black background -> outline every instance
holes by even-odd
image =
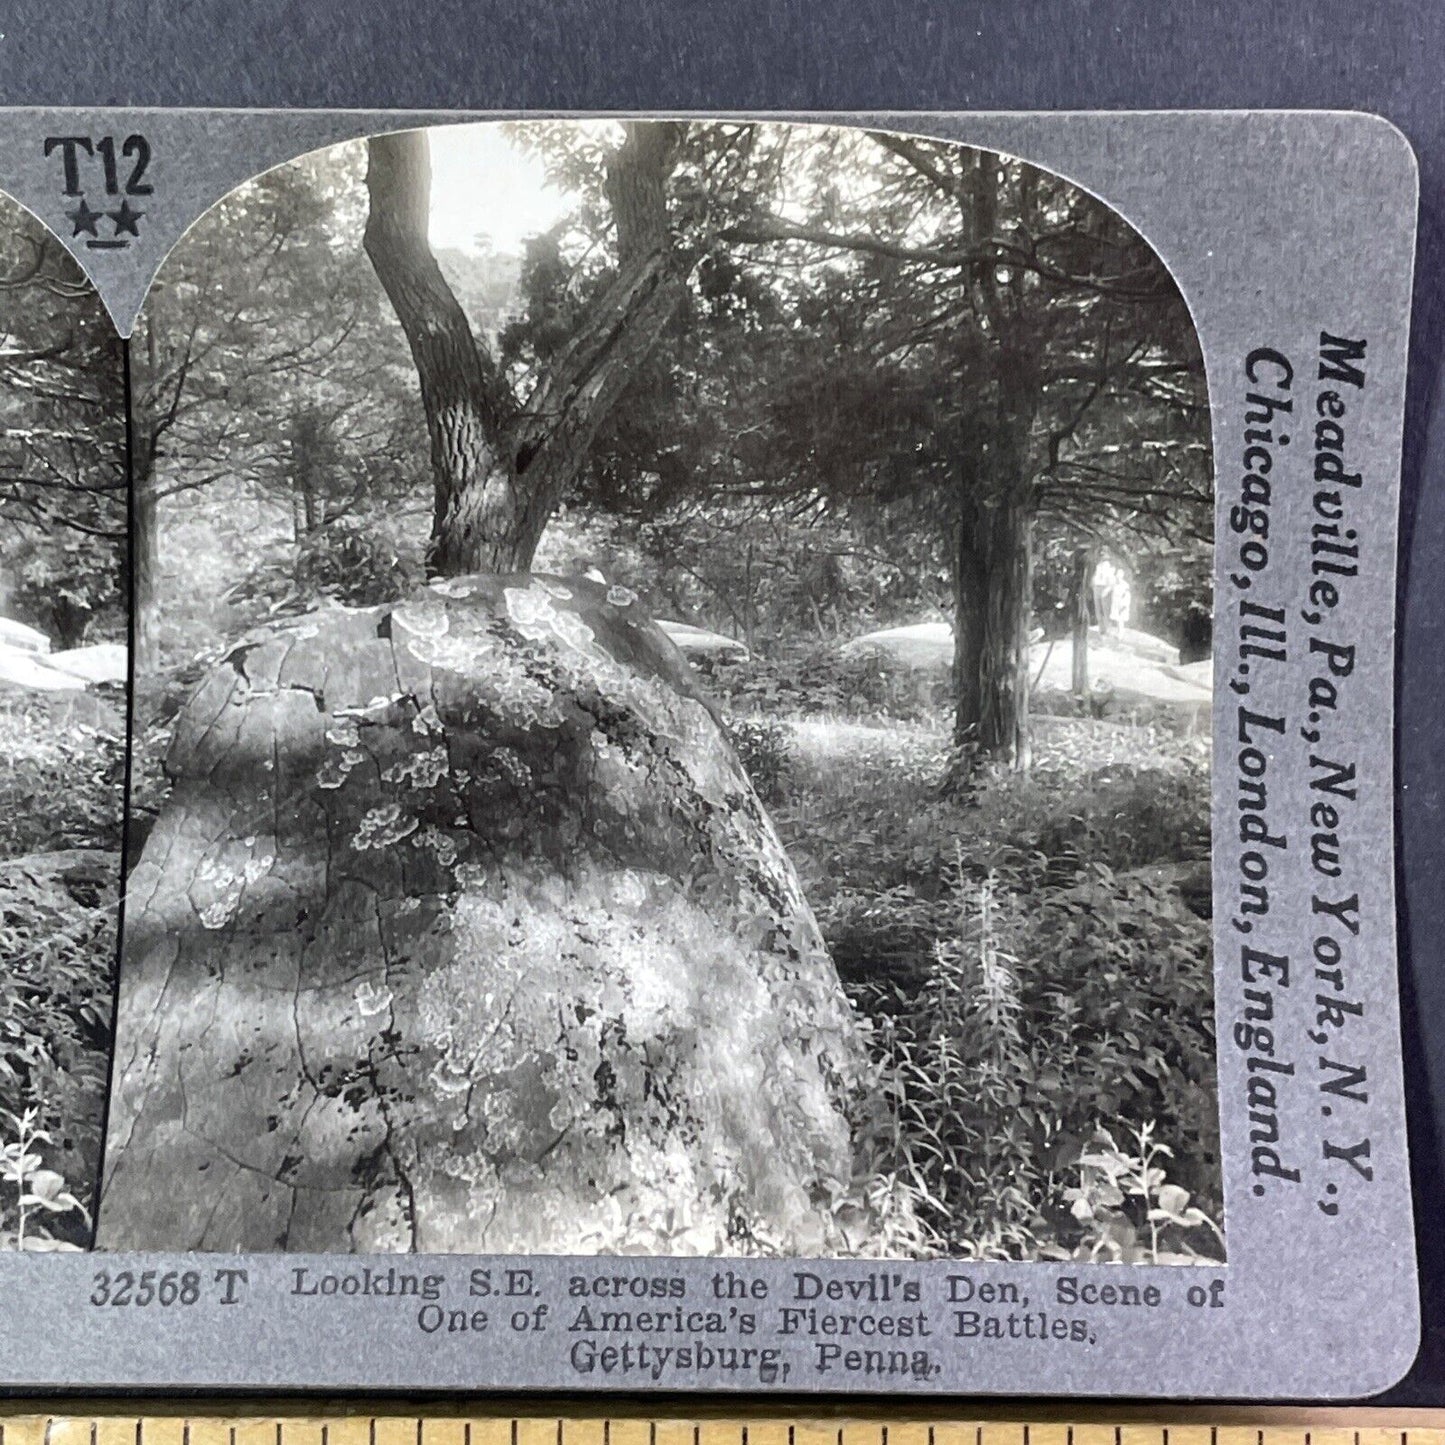
[[[0,0],[0,104],[629,109],[991,109],[1318,108],[1375,110],[1402,128],[1420,156],[1422,190],[1402,509],[1399,761],[1400,911],[1407,1081],[1426,1322],[1422,1352],[1413,1373],[1381,1402],[1445,1405],[1445,1198],[1440,1125],[1445,1119],[1445,850],[1442,649],[1445,645],[1445,401],[1439,382],[1445,311],[1445,0],[792,0],[108,0]]]

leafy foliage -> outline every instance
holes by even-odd
[[[1131,1130],[1132,1138],[1122,1147],[1109,1129],[1101,1127],[1078,1162],[1079,1185],[1064,1191],[1073,1217],[1084,1227],[1084,1234],[1072,1253],[1056,1247],[1045,1250],[1046,1256],[1130,1263],[1195,1263],[1212,1258],[1197,1251],[1190,1241],[1212,1236],[1222,1252],[1224,1236],[1216,1223],[1192,1199],[1189,1191],[1168,1180],[1165,1161],[1174,1158],[1172,1149],[1154,1140],[1152,1122]]]
[[[31,1249],[49,1238],[82,1242],[89,1226],[83,1210],[26,1205],[35,1218],[27,1236],[18,1217],[21,1197],[47,1190],[51,1174],[84,1193],[96,1177],[101,1144],[100,1126],[108,1068],[114,960],[123,739],[108,730],[78,726],[56,727],[45,702],[13,703],[0,712],[0,745],[8,764],[0,774],[0,958],[0,1117],[14,1120],[0,1141],[0,1178],[11,1178],[19,1193],[0,1196],[0,1245],[18,1234]],[[30,1179],[22,1189],[16,1173]]]
[[[897,1122],[901,1171],[916,1185],[921,1209],[950,1253],[1015,1258],[1078,1243],[1077,1216],[1061,1212],[1061,1179],[1104,1120],[1155,1120],[1181,1147],[1183,1179],[1199,1191],[1217,1189],[1217,1145],[1210,1085],[1214,1065],[1207,930],[1163,892],[1100,871],[1084,885],[1044,899],[1005,891],[996,875],[955,892],[953,933],[935,941],[933,963],[918,994],[898,1001],[880,1034],[884,1063],[881,1080]]]
[[[133,345],[137,665],[142,672],[185,661],[190,632],[205,633],[217,598],[245,576],[258,550],[272,554],[253,585],[259,595],[293,612],[337,585],[341,554],[368,530],[394,542],[394,523],[407,494],[426,486],[426,438],[413,368],[375,277],[355,244],[364,217],[363,147],[346,144],[276,169],[233,192],[198,221],[171,257],[138,322]]]
[[[885,727],[793,717],[790,775],[773,815],[797,863],[836,963],[860,1010],[874,1021],[875,1081],[858,1105],[857,1140],[875,1221],[916,1219],[924,1230],[923,1252],[1022,1258],[1095,1247],[1110,1258],[1099,1216],[1086,1221],[1071,1210],[1080,1160],[1101,1128],[1129,1131],[1149,1124],[1156,1146],[1173,1151],[1168,1178],[1213,1219],[1220,1201],[1210,931],[1188,886],[1208,855],[1208,777],[1196,743],[1129,726],[1076,720],[1051,722],[1034,775],[988,774],[971,798],[955,799],[939,787],[949,765],[945,732],[894,721]],[[1208,1254],[1217,1243],[1192,1225],[1177,1246]],[[1124,1219],[1108,1238],[1123,1240]]]
[[[733,719],[727,727],[728,738],[760,799],[768,805],[780,801],[790,772],[790,732],[781,722],[769,717],[750,716]]]
[[[67,1186],[62,1174],[43,1167],[42,1155],[36,1150],[53,1144],[52,1136],[37,1123],[38,1110],[32,1108],[19,1115],[7,1116],[14,1132],[7,1138],[0,1135],[0,1182],[14,1191],[12,1199],[0,1194],[0,1221],[13,1214],[13,1228],[0,1233],[0,1247],[31,1251],[77,1250],[82,1246],[57,1237],[45,1217],[53,1215],[72,1215],[88,1223],[89,1213]]]
[[[409,566],[399,547],[378,527],[364,527],[350,521],[339,521],[309,533],[297,544],[280,544],[261,554],[224,596],[225,602],[272,617],[291,616],[310,610],[325,599],[352,606],[366,606],[399,598],[420,578],[415,566]]]
[[[52,878],[30,876],[12,867],[0,883],[0,947],[8,963],[0,982],[0,1107],[17,1114],[34,1107],[42,1127],[54,1134],[54,1147],[72,1166],[63,1172],[83,1178],[93,1177],[99,1146],[99,1106],[105,1085],[115,929],[113,890],[94,889],[78,897]]]
[[[58,727],[46,700],[14,696],[0,700],[0,843],[0,859],[65,848],[119,849],[121,828],[121,787],[124,776],[124,739],[119,730],[73,723]]]

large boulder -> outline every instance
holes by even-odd
[[[951,624],[939,621],[929,621],[889,628],[868,633],[843,643],[839,651],[845,656],[877,656],[900,668],[934,671],[946,674],[951,671],[954,659],[954,639]]]
[[[48,664],[48,655],[27,648],[17,647],[0,640],[0,687],[19,689],[30,691],[49,691],[82,690],[86,685],[86,680],[74,674],[58,670]]]
[[[52,652],[45,659],[49,667],[79,679],[84,683],[124,683],[128,676],[128,649],[124,644],[110,643],[99,643],[59,652]]]
[[[35,654],[49,653],[52,643],[46,634],[34,628],[7,617],[0,616],[0,645],[13,650]]]
[[[830,1205],[848,1185],[852,1162],[843,1105],[862,1062],[853,1016],[787,857],[680,654],[624,590],[573,579],[480,576],[439,583],[396,605],[318,613],[241,645],[205,680],[179,717],[168,765],[174,787],[130,881],[99,1245],[107,1249],[826,1253],[836,1242]]]
[[[747,646],[736,639],[689,624],[659,619],[657,625],[688,659],[696,658],[706,662],[729,661],[750,661],[751,654]]]

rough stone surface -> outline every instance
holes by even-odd
[[[99,1246],[111,1249],[826,1253],[835,1243],[830,1205],[848,1185],[852,1162],[842,1104],[862,1058],[852,1016],[790,863],[680,655],[624,589],[547,577],[471,577],[438,584],[395,606],[319,613],[239,647],[204,681],[180,717],[168,764],[174,787],[131,879]]]

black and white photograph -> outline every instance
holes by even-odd
[[[1224,1259],[1211,939],[1210,761],[1213,490],[1208,398],[1195,326],[1167,266],[1121,215],[1077,186],[1030,164],[964,145],[853,128],[763,122],[532,121],[438,127],[338,145],[261,175],[201,217],[162,266],[131,340],[135,699],[127,908],[97,1246],[107,1250],[616,1254],[1182,1263]]]
[[[91,1241],[109,1068],[124,816],[127,650],[125,418],[121,342],[95,291],[57,241],[28,211],[0,195],[0,1250],[83,1250]]]

